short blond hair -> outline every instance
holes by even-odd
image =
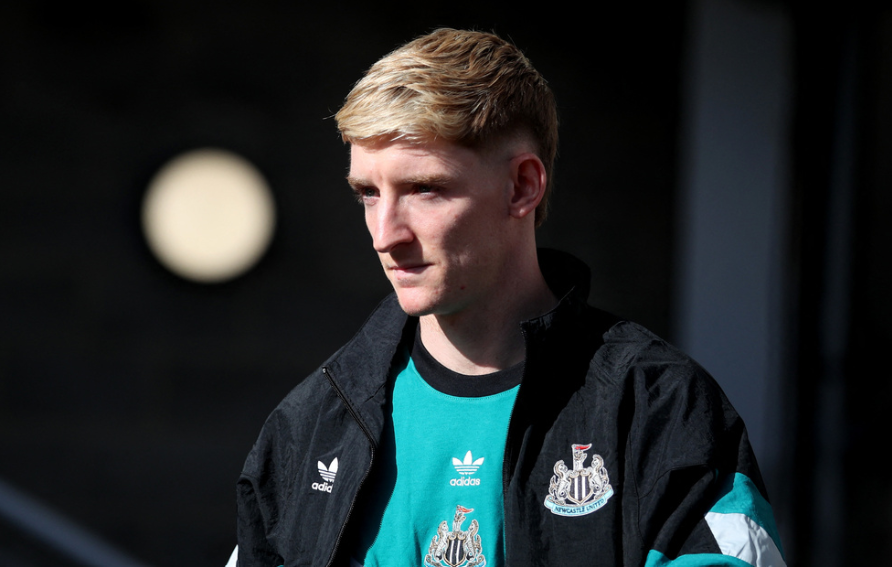
[[[536,153],[545,166],[548,182],[544,196],[536,211],[536,226],[544,220],[552,184],[552,173],[557,147],[557,112],[553,95],[545,80],[516,46],[491,33],[442,28],[409,42],[376,62],[350,92],[335,119],[343,139],[351,144],[380,138],[421,142],[435,137],[469,147],[485,149],[507,137],[526,134],[535,145]]]

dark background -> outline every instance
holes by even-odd
[[[110,8],[94,3],[14,2],[0,3],[0,479],[148,565],[224,565],[235,543],[235,480],[266,415],[294,384],[349,338],[388,289],[345,181],[347,153],[330,118],[361,73],[380,56],[413,37],[442,25],[492,30],[520,45],[556,91],[562,125],[552,214],[540,233],[540,243],[572,252],[593,266],[592,304],[640,322],[673,340],[678,184],[682,86],[691,12],[697,3],[663,3],[656,7],[597,5],[591,14],[549,5],[535,10],[470,3],[431,5],[334,2],[308,7],[286,2],[136,1]],[[745,9],[779,11],[790,25],[792,44],[790,134],[789,225],[784,237],[787,351],[781,443],[786,457],[772,489],[791,566],[819,563],[809,552],[822,529],[812,520],[826,489],[845,493],[837,527],[848,564],[881,563],[875,543],[892,534],[889,482],[877,460],[886,446],[889,374],[875,367],[889,343],[889,228],[892,139],[892,13],[855,6],[817,15],[799,3],[738,1]],[[234,281],[216,285],[193,284],[169,273],[152,257],[140,230],[140,206],[148,181],[167,160],[186,150],[207,146],[229,149],[254,162],[272,186],[279,214],[273,244],[256,268]],[[836,359],[845,377],[842,389],[825,387],[826,359],[820,339],[827,251],[828,186],[841,103],[853,110],[854,142],[852,236],[844,350]],[[0,516],[0,565],[20,566],[77,564]],[[823,419],[820,400],[829,395],[841,401],[842,477],[829,487],[818,480],[825,456],[812,440]],[[840,103],[840,75],[854,68],[854,101]]]

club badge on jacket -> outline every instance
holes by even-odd
[[[549,488],[549,495],[545,498],[544,505],[554,514],[564,516],[579,516],[589,514],[604,506],[614,493],[609,481],[608,473],[601,455],[594,454],[588,467],[583,466],[591,444],[572,444],[573,466],[570,470],[561,459],[555,465]]]

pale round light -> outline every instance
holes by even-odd
[[[265,251],[271,239],[275,222],[275,208],[272,195],[262,175],[246,160],[230,152],[213,149],[202,149],[183,154],[165,165],[151,181],[143,203],[142,214],[143,229],[150,248],[162,264],[178,275],[198,282],[221,282],[242,274],[256,263]]]

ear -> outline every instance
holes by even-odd
[[[511,177],[513,185],[513,189],[509,203],[509,215],[518,218],[523,218],[534,212],[544,195],[547,184],[547,175],[544,165],[536,154],[530,152],[526,152],[514,157],[511,161]]]

